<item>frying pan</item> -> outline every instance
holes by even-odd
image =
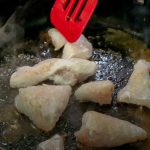
[[[101,107],[97,104],[90,103],[82,104],[77,103],[74,97],[72,96],[66,110],[61,117],[55,128],[51,132],[45,133],[35,127],[27,117],[23,115],[18,113],[14,107],[14,99],[18,92],[18,89],[11,89],[9,85],[9,79],[11,74],[15,71],[17,67],[28,65],[32,66],[40,61],[48,58],[59,57],[61,52],[54,52],[52,46],[46,42],[41,41],[29,40],[23,41],[19,47],[20,48],[7,48],[11,51],[13,51],[13,55],[5,56],[3,60],[0,63],[0,150],[34,150],[39,143],[43,141],[48,139],[56,133],[62,134],[65,138],[65,150],[95,150],[93,149],[84,147],[78,144],[74,136],[74,132],[80,128],[81,124],[81,119],[84,112],[88,110],[93,110],[104,113],[133,123],[145,129],[149,134],[150,130],[150,110],[146,108],[142,108],[138,106],[133,105],[121,104],[117,104],[116,99],[117,92],[126,85],[129,78],[133,70],[134,63],[135,63],[134,59],[129,56],[121,51],[116,51],[116,49],[111,47],[105,43],[99,33],[102,31],[96,29],[95,26],[94,35],[91,34],[91,28],[87,28],[86,35],[94,46],[94,49],[91,60],[95,62],[99,67],[101,65],[102,68],[98,67],[95,75],[88,79],[89,81],[96,80],[104,80],[108,79],[112,81],[115,85],[115,91],[113,95],[113,103],[109,106],[101,106]],[[129,144],[114,148],[111,150],[148,150],[150,147],[150,136],[145,142]],[[28,49],[33,50],[32,53],[26,49]],[[78,85],[72,90],[74,90],[80,85]],[[47,80],[46,83],[50,83]],[[94,29],[94,26],[91,27]]]
[[[0,134],[1,132],[0,141],[0,148],[7,150],[31,150],[36,148],[37,144],[49,138],[56,133],[59,133],[65,136],[65,150],[74,150],[79,149],[74,137],[73,133],[80,128],[81,124],[81,119],[84,112],[88,110],[95,110],[122,119],[127,120],[133,123],[142,127],[148,132],[150,129],[150,124],[149,117],[150,111],[144,107],[142,111],[139,107],[133,105],[117,104],[116,101],[116,95],[119,90],[126,85],[127,81],[131,74],[133,69],[134,60],[127,56],[123,57],[120,52],[115,52],[112,50],[107,48],[105,49],[98,48],[94,49],[92,59],[98,66],[101,65],[101,68],[98,67],[97,71],[95,76],[92,77],[88,80],[104,80],[108,79],[114,82],[116,87],[115,92],[113,96],[113,102],[111,106],[101,106],[101,108],[98,104],[88,103],[84,104],[80,104],[76,102],[73,96],[72,96],[67,108],[61,117],[54,130],[48,133],[45,133],[39,130],[31,123],[26,116],[17,113],[15,109],[13,104],[14,98],[18,92],[16,89],[11,89],[9,86],[9,79],[11,74],[15,71],[16,67],[27,65],[32,65],[42,60],[47,58],[47,55],[53,57],[57,57],[53,53],[53,49],[48,46],[43,44],[41,51],[36,56],[27,54],[18,54],[12,57],[7,57],[5,62],[1,62],[0,69],[0,91],[1,89],[0,98]],[[124,149],[137,149],[144,150],[150,146],[148,140],[143,143],[138,143],[125,145],[117,148],[112,148],[117,150]],[[41,47],[41,44],[37,45],[37,46]],[[46,47],[48,52],[45,51]],[[81,149],[87,149],[85,148],[80,148]],[[45,53],[45,55],[42,54]]]

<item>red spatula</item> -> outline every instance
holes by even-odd
[[[98,0],[56,0],[50,14],[51,23],[62,33],[69,42],[75,42],[79,37],[85,28],[95,8],[97,4]]]

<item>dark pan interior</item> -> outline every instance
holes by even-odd
[[[1,62],[0,69],[0,126],[0,148],[7,150],[34,150],[38,143],[49,138],[56,133],[59,133],[65,136],[65,150],[88,149],[83,147],[82,147],[77,144],[74,136],[74,132],[80,128],[82,115],[85,111],[90,110],[95,110],[122,119],[127,120],[145,129],[149,134],[150,128],[150,119],[149,121],[150,110],[133,105],[119,104],[116,103],[116,95],[119,89],[125,86],[133,70],[134,60],[128,56],[123,56],[120,52],[116,52],[109,48],[103,49],[97,48],[93,51],[93,55],[91,60],[95,61],[98,66],[101,65],[101,69],[99,66],[97,69],[96,75],[87,80],[103,80],[107,79],[112,80],[115,84],[115,92],[113,96],[113,103],[109,106],[100,106],[97,104],[91,103],[79,104],[72,95],[69,104],[67,108],[61,117],[55,128],[50,133],[45,133],[39,130],[29,121],[27,117],[18,113],[14,107],[14,99],[18,91],[9,87],[9,79],[11,74],[15,71],[16,67],[27,65],[32,65],[36,63],[49,57],[60,57],[53,53],[53,49],[45,46],[38,42],[37,47],[45,47],[36,56],[29,54],[22,54],[13,55],[13,57],[5,57],[5,61]],[[111,148],[114,150],[130,149],[145,150],[150,147],[150,141],[149,137],[148,140],[144,142],[132,144],[128,144],[117,148]],[[74,91],[80,84],[73,88]],[[33,47],[32,43],[30,46]],[[45,51],[47,47],[47,52]]]

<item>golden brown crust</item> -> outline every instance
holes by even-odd
[[[75,91],[75,95],[76,99],[80,102],[92,101],[93,102],[99,103],[100,105],[107,104],[111,104],[112,96],[112,94],[114,90],[114,85],[111,81],[107,80],[105,81],[94,81],[87,83],[83,84]]]

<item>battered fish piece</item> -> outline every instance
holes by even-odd
[[[79,131],[76,132],[75,135],[78,141],[82,144],[89,147],[102,148],[107,148],[119,146],[124,144],[131,143],[139,141],[144,140],[147,138],[147,134],[146,131],[139,127],[126,121],[122,120],[103,114],[93,111],[87,111],[83,116],[82,121],[82,125]]]
[[[150,108],[150,73],[150,63],[145,61],[146,60],[140,60],[135,64],[134,69],[134,70],[129,80],[127,85],[118,93],[118,102],[121,102],[134,104],[144,106]]]
[[[79,39],[76,42],[72,43],[67,42],[64,47],[63,52],[62,58],[77,58],[88,59],[92,56],[92,52],[93,48],[92,45],[87,39],[84,35],[81,35]]]
[[[51,138],[50,139],[43,142],[39,144],[36,150],[64,150],[64,142],[63,137],[57,134]]]
[[[77,58],[67,59],[60,59],[54,58],[52,59],[48,59],[43,61],[32,67],[26,66],[19,68],[18,69],[15,73],[13,73],[10,79],[10,86],[13,88],[27,87],[30,86],[35,85],[47,79],[52,80],[57,84],[72,85],[72,86],[76,84],[78,82],[83,81],[89,77],[90,76],[94,75],[96,71],[96,64],[93,62],[86,60]]]
[[[35,125],[39,128],[45,131],[49,131],[53,129],[55,127],[56,123],[57,122],[64,111],[68,103],[71,93],[71,87],[66,85],[67,86],[45,85],[46,84],[39,86],[32,86],[27,88],[23,88],[19,89],[19,94],[16,96],[15,101],[15,106],[19,112],[23,113],[24,114],[29,117],[30,121],[31,119]]]
[[[52,43],[53,44],[55,48],[53,49],[56,51],[60,49],[64,46],[67,41],[65,38],[57,29],[53,28],[51,29],[49,29],[48,34],[51,39]]]
[[[75,95],[76,99],[80,102],[85,102],[90,101],[98,103],[101,105],[106,104],[111,104],[112,96],[112,94],[114,90],[114,85],[111,81],[107,80],[105,81],[94,81],[84,84],[83,84],[75,91]]]

